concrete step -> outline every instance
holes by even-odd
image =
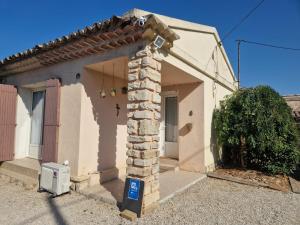
[[[27,158],[23,158],[25,159],[18,159],[11,161],[2,162],[0,165],[0,173],[7,176],[11,177],[11,181],[15,181],[17,183],[21,183],[26,187],[29,189],[36,187],[38,185],[38,181],[40,170],[40,164],[38,160]]]
[[[178,160],[173,159],[169,158],[165,158],[161,157],[160,160],[160,173],[162,173],[168,171],[179,171],[179,169]]]
[[[179,167],[177,166],[170,165],[164,164],[160,164],[160,172],[173,171],[179,171]]]
[[[11,182],[20,183],[27,189],[33,189],[38,187],[38,179],[34,179],[25,175],[20,174],[12,171],[11,170],[7,170],[3,168],[0,168],[0,174],[2,174],[9,177]]]
[[[0,169],[2,169],[16,173],[22,175],[26,176],[30,178],[35,179],[37,180],[39,175],[39,170],[35,168],[29,167],[27,166],[14,161],[6,161],[1,164]]]

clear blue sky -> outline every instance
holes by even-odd
[[[35,0],[0,0],[0,18],[1,22],[0,41],[0,59],[13,54],[68,33],[102,19],[109,18],[113,15],[121,15],[126,11],[132,8],[138,8],[162,14],[216,27],[221,37],[247,13],[247,12],[261,0],[151,0],[110,0],[106,1],[96,0],[69,1],[59,0]],[[233,67],[236,72],[237,54],[236,39],[243,39],[291,47],[300,48],[300,0],[266,0],[260,8],[227,39],[225,40],[224,45]],[[268,84],[274,88],[282,94],[300,94],[300,52],[287,51],[243,44],[241,48],[241,86],[254,86],[260,84]]]

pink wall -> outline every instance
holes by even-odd
[[[106,98],[100,98],[100,92],[103,86],[103,77],[100,72],[89,70],[85,70],[82,80],[83,87],[81,111],[80,142],[79,165],[79,174],[84,174],[93,173],[98,171],[102,172],[108,170],[122,171],[124,173],[126,166],[126,153],[127,131],[127,95],[121,93],[121,87],[127,86],[127,81],[115,78],[115,86],[118,92],[116,97],[110,97],[110,90],[113,86],[112,76],[104,76],[104,88],[106,91]],[[118,117],[117,114],[116,104],[120,106],[119,115]]]
[[[179,164],[181,169],[189,171],[201,172],[205,172],[204,157],[204,87],[203,83],[194,83],[190,84],[185,84],[163,87],[163,91],[177,91],[178,93],[179,110],[178,121],[178,132],[179,136],[178,140],[179,144]]]

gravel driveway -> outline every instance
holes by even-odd
[[[226,224],[230,225],[239,224],[270,224],[274,225],[295,224],[300,225],[300,195],[289,193],[283,193],[262,188],[258,188],[206,178],[183,193],[178,195],[162,205],[155,213],[138,220],[135,224],[203,224],[207,225],[214,224]],[[0,180],[0,197],[1,201],[0,212],[0,225],[27,224],[41,225],[56,224],[111,224],[115,225],[120,224],[132,224],[129,222],[119,217],[117,207],[95,201],[87,198],[76,193],[70,195],[66,195],[53,199],[49,199],[47,193],[38,193],[34,191],[29,191],[13,183],[9,183],[9,179],[3,176]]]

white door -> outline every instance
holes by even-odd
[[[34,92],[33,93],[32,101],[31,122],[31,134],[30,139],[29,154],[29,158],[40,159],[41,155],[42,142],[43,132],[44,112],[45,91],[36,91]]]
[[[178,159],[179,155],[178,142],[178,102],[177,95],[172,93],[162,94],[162,119],[160,127],[161,144],[160,148],[161,156]]]

